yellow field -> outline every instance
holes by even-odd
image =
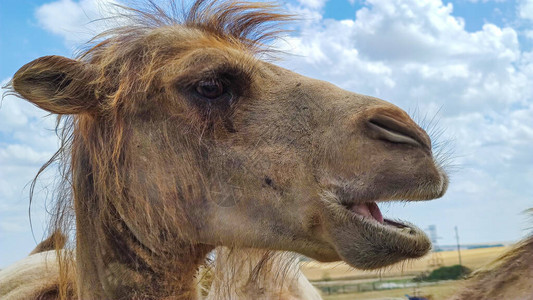
[[[360,300],[368,300],[383,299],[392,300],[398,299],[406,300],[405,294],[409,294],[411,296],[416,295],[412,288],[406,288],[404,289],[385,290],[346,294],[328,295],[322,295],[324,300],[351,300],[355,299]],[[457,288],[461,283],[458,281],[452,281],[450,282],[440,283],[436,285],[424,287],[416,289],[417,295],[422,296],[431,296],[431,300],[442,300],[447,299],[454,294]]]
[[[304,262],[301,266],[302,271],[311,281],[328,280],[370,278],[407,276],[412,275],[416,275],[422,272],[431,270],[436,268],[430,266],[431,254],[418,260],[403,263],[383,270],[375,271],[364,271],[356,270],[343,263],[332,263]],[[509,247],[495,247],[493,248],[488,248],[465,250],[461,250],[462,264],[470,269],[474,270],[480,267],[494,259],[506,250]],[[441,257],[444,266],[449,266],[459,264],[458,256],[456,251],[448,251],[435,254]]]

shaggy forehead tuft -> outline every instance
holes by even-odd
[[[236,0],[196,0],[189,6],[185,7],[185,0],[168,0],[165,6],[156,3],[152,0],[146,0],[142,6],[131,7],[116,5],[119,9],[118,18],[126,20],[127,25],[115,27],[102,33],[94,38],[94,40],[108,39],[113,37],[127,35],[128,33],[137,35],[149,32],[160,28],[176,26],[200,30],[221,40],[243,45],[249,50],[256,52],[261,52],[267,50],[266,45],[283,31],[280,27],[280,23],[291,20],[293,16],[283,12],[278,5],[271,3],[248,2]],[[90,50],[80,56],[84,57],[92,51]],[[96,46],[101,46],[105,43]]]

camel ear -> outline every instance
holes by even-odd
[[[59,56],[46,56],[37,59],[25,65],[17,71],[12,80],[11,84],[13,89],[22,97],[39,107],[52,113],[59,114],[72,114],[89,113],[96,110],[98,100],[92,83],[97,78],[97,73],[95,69],[88,64],[80,61],[74,60]]]

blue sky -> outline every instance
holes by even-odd
[[[297,29],[277,46],[290,53],[278,64],[308,76],[330,81],[348,90],[379,97],[392,102],[409,111],[417,111],[419,120],[426,114],[439,120],[438,127],[445,130],[441,140],[449,141],[448,148],[454,148],[452,180],[449,191],[443,199],[426,203],[388,204],[381,207],[385,215],[408,219],[423,228],[435,223],[443,244],[452,244],[454,240],[453,226],[459,226],[462,242],[476,243],[517,241],[533,227],[523,211],[533,205],[533,154],[533,52],[533,0],[504,1],[376,0],[294,0],[282,4],[304,18],[293,26]],[[35,246],[28,220],[28,183],[39,168],[58,146],[53,132],[54,120],[43,112],[22,100],[7,96],[0,107],[0,269],[23,257]],[[5,0],[0,2],[0,79],[4,83],[24,64],[43,55],[71,56],[99,27],[88,20],[106,15],[101,8],[108,0]],[[46,184],[55,175],[51,172],[38,187],[38,195],[32,210],[35,238],[40,240],[44,231]]]
[[[39,6],[48,1],[16,0],[8,0],[0,2],[0,18],[1,22],[0,29],[0,78],[4,79],[10,77],[24,64],[40,56],[52,54],[69,55],[71,51],[65,48],[64,43],[61,38],[45,30],[38,24],[38,20],[35,17],[35,12]]]
[[[66,47],[63,38],[43,28],[36,16],[37,9],[44,4],[54,2],[45,0],[5,0],[0,3],[0,78],[8,78],[22,65],[40,56],[54,54],[67,56],[72,55],[74,49]],[[450,2],[454,5],[453,15],[465,19],[465,30],[473,32],[481,29],[484,23],[492,23],[498,26],[506,26],[511,25],[515,19],[517,7],[516,1],[473,1],[461,0],[459,1],[443,1],[445,5]],[[338,20],[347,19],[353,19],[356,11],[364,6],[365,1],[357,0],[353,1],[335,0],[328,0],[322,10],[324,18],[329,18]]]

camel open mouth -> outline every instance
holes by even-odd
[[[371,222],[376,222],[383,226],[391,227],[400,231],[405,234],[414,234],[409,225],[405,224],[398,220],[385,219],[376,201],[372,201],[370,202],[361,203],[355,204],[342,204],[346,209],[352,213],[365,219]]]
[[[325,210],[325,228],[330,238],[331,244],[335,249],[340,258],[355,268],[364,269],[375,269],[383,267],[408,259],[418,258],[428,253],[431,248],[431,242],[425,233],[415,225],[405,221],[387,219],[383,216],[377,202],[391,202],[391,200],[378,200],[359,203],[353,201],[345,202],[340,200],[338,196],[334,196],[337,201],[329,201],[324,198]]]

